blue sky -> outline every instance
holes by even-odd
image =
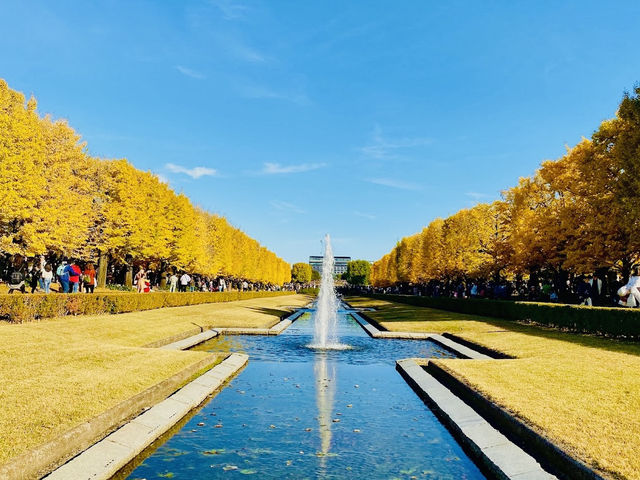
[[[181,1],[43,1],[1,0],[0,76],[13,88],[38,98],[40,112],[66,119],[85,138],[93,155],[108,158],[128,158],[137,168],[154,171],[205,209],[225,215],[231,222],[292,263],[320,253],[324,233],[332,234],[335,254],[375,260],[389,251],[398,239],[419,230],[437,216],[444,217],[480,201],[492,201],[521,177],[530,175],[544,159],[556,158],[583,136],[589,136],[602,120],[613,116],[624,91],[640,81],[639,32],[640,2],[552,1],[276,1],[213,0]]]

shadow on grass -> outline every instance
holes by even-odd
[[[395,303],[388,301],[384,304],[374,300],[378,309],[373,312],[368,312],[373,319],[379,322],[397,323],[406,322],[480,322],[495,327],[495,330],[488,330],[481,333],[491,333],[510,332],[539,337],[551,340],[561,341],[580,345],[585,347],[602,349],[614,352],[640,356],[640,344],[636,342],[578,333],[562,331],[549,327],[521,323],[514,321],[447,311],[424,307]],[[365,298],[358,298],[358,306],[366,306]],[[460,333],[465,333],[464,327]]]
[[[246,308],[253,311],[264,314],[277,317],[281,319],[286,316],[292,313],[288,310],[279,309],[262,307],[252,307],[248,306],[244,308]]]

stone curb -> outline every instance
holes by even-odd
[[[397,368],[402,375],[463,446],[482,469],[501,480],[550,480],[558,478],[542,469],[537,461],[493,427],[488,422],[432,376],[413,359],[397,360]]]
[[[208,340],[217,336],[218,332],[214,330],[207,330],[200,333],[178,341],[160,347],[160,349],[179,350],[185,350]]]
[[[164,400],[146,411],[131,421],[45,477],[48,480],[107,480],[139,454],[154,441],[175,424],[191,410],[201,404],[210,395],[246,365],[249,356],[243,354],[233,353],[229,357]]]
[[[429,361],[425,371],[474,409],[515,443],[542,461],[545,466],[563,477],[573,480],[603,480],[605,479],[584,463],[574,458],[559,447],[499,406],[489,400],[480,393],[465,384],[439,365]]]
[[[188,367],[169,378],[123,401],[95,417],[80,424],[61,434],[54,439],[16,457],[10,462],[0,466],[0,479],[27,479],[38,478],[64,463],[75,455],[84,450],[128,420],[138,415],[144,410],[164,399],[195,374],[204,369],[209,368],[219,359],[215,356],[210,356]]]
[[[221,334],[250,335],[279,335],[287,328],[298,318],[305,313],[305,309],[299,309],[292,313],[272,327],[268,329],[260,328],[212,328],[196,333],[200,330],[190,331],[188,336],[185,338],[184,334],[169,338],[168,340],[178,339],[170,343],[166,343],[167,339],[144,346],[147,347],[158,347],[162,349],[179,350],[185,350],[216,337]]]
[[[528,472],[523,472],[506,476],[502,473],[497,473],[495,465],[482,458],[485,454],[476,446],[469,444],[470,440],[464,436],[464,426],[467,422],[463,417],[461,426],[457,424],[455,418],[448,416],[443,408],[438,403],[437,397],[431,398],[402,366],[401,362],[413,362],[428,377],[435,381],[459,402],[461,402],[488,425],[493,424],[510,438],[509,443],[519,449],[524,448],[543,461],[546,466],[567,478],[585,480],[603,480],[600,476],[586,465],[570,456],[557,446],[534,431],[504,410],[483,397],[480,393],[465,385],[433,362],[429,362],[426,370],[421,367],[412,359],[398,361],[398,369],[403,376],[418,393],[430,406],[441,420],[454,434],[477,462],[491,474],[501,478],[519,479],[556,478],[552,476],[541,477]],[[492,350],[480,348],[481,352],[475,350],[476,345],[449,334],[445,334],[397,332],[381,331],[357,313],[351,313],[354,318],[371,337],[379,338],[427,339],[455,353],[462,358],[480,360],[493,360],[497,358],[512,358],[505,355],[497,355]],[[508,438],[496,430],[503,438]],[[484,417],[474,411],[480,412]]]
[[[237,335],[263,335],[267,336],[272,335],[279,335],[297,319],[305,313],[306,309],[298,309],[275,325],[270,328],[242,328],[238,327],[218,328],[214,329],[220,334]]]
[[[452,351],[460,357],[468,359],[487,360],[493,358],[443,336],[435,333],[426,333],[381,331],[362,317],[359,313],[352,312],[350,314],[362,327],[371,337],[376,338],[413,339],[418,339],[429,340],[448,350]]]

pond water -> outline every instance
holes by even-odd
[[[148,480],[162,478],[190,479],[241,478],[320,479],[362,478],[373,479],[480,479],[485,478],[447,431],[395,370],[395,359],[411,357],[452,357],[450,353],[427,341],[376,339],[370,338],[346,311],[340,311],[338,322],[338,337],[341,343],[350,345],[351,349],[319,351],[308,348],[313,336],[313,322],[310,314],[305,314],[281,335],[276,337],[246,336],[223,336],[196,347],[197,350],[243,352],[250,355],[249,364],[229,385],[202,408],[177,432],[132,471],[128,478]]]

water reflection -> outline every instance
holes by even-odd
[[[316,350],[308,348],[313,332],[313,319],[308,312],[280,335],[271,337],[249,336],[221,336],[197,347],[199,351],[221,352],[240,351],[250,354],[249,365],[161,447],[132,471],[129,478],[136,480],[158,478],[192,479],[273,478],[280,480],[363,478],[375,480],[393,478],[429,480],[481,480],[483,476],[464,454],[460,447],[395,370],[395,359],[410,357],[451,357],[433,343],[393,339],[379,340],[369,337],[347,312],[340,312],[337,337],[354,348],[347,350]]]
[[[315,356],[314,368],[316,391],[316,403],[318,411],[318,420],[320,440],[320,451],[318,455],[320,463],[320,467],[326,472],[326,466],[327,458],[330,452],[332,440],[332,429],[334,400],[336,385],[336,374],[335,363],[330,361],[326,352],[320,352]]]

